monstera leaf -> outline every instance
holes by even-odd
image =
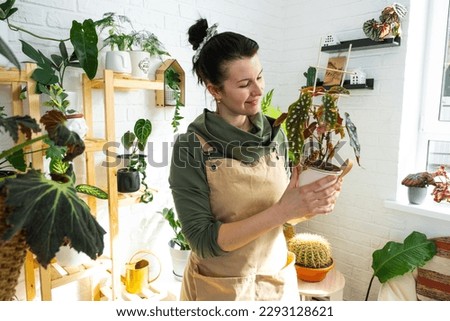
[[[24,174],[19,174],[13,179],[7,179],[3,185],[7,190],[6,203],[11,210],[6,222],[11,226],[2,237],[7,240],[23,229],[26,234],[26,241],[31,250],[36,256],[39,263],[45,267],[48,265],[65,240],[69,240],[71,245],[75,250],[83,252],[94,260],[103,253],[104,245],[103,236],[106,232],[98,223],[91,213],[87,204],[82,200],[78,196],[72,180],[62,183],[46,179],[40,171],[31,170]]]

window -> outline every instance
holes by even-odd
[[[449,3],[445,1],[430,1],[428,15],[430,21],[427,28],[428,44],[425,49],[425,58],[428,62],[426,69],[424,80],[424,97],[422,105],[421,122],[421,126],[418,137],[418,157],[423,159],[418,161],[419,167],[431,172],[436,170],[440,165],[444,165],[448,169],[450,169],[450,20]]]

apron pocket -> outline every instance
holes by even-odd
[[[255,276],[253,275],[242,277],[211,277],[202,275],[193,269],[193,276],[196,292],[196,300],[201,301],[255,301]]]
[[[295,268],[294,266],[295,260],[295,256],[292,252],[288,252],[286,265],[277,273],[273,275],[257,275],[256,280],[257,287],[256,294],[256,300],[263,301],[294,300],[299,300],[298,286]]]

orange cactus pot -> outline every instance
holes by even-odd
[[[323,280],[326,276],[326,275],[330,270],[334,268],[334,260],[331,265],[327,267],[323,268],[310,268],[301,266],[297,264],[295,264],[298,279],[308,282],[319,282]]]

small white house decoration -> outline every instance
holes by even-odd
[[[339,39],[334,35],[330,34],[325,37],[323,41],[323,46],[328,46],[339,45],[340,43]]]
[[[354,69],[350,75],[350,83],[351,85],[364,84],[366,83],[366,73],[359,69],[356,69],[355,71]]]

